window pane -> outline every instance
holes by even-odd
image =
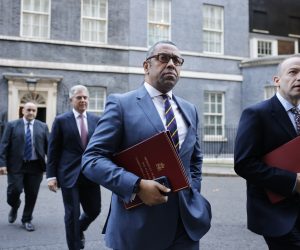
[[[103,113],[105,105],[106,99],[106,89],[103,87],[88,87],[89,93],[89,102],[88,111],[92,112],[98,115],[100,115]]]
[[[83,6],[82,21],[81,40],[86,41],[98,43],[105,43],[106,39],[106,35],[107,31],[106,32],[107,16],[107,0],[83,0]]]
[[[265,56],[272,55],[272,42],[270,41],[264,41],[260,40],[257,42],[258,56],[259,57],[261,57]]]
[[[218,104],[217,107],[217,113],[222,113],[222,104]]]
[[[223,118],[224,120],[223,109],[223,102],[224,94],[219,92],[210,92],[206,91],[204,94],[204,131],[205,135],[219,136],[223,136],[224,134],[224,123]]]
[[[22,34],[20,35],[31,37],[48,38],[49,24],[49,16],[50,18],[49,5],[50,4],[49,0],[23,0],[22,19],[22,25],[21,23],[22,29]]]
[[[222,128],[223,127],[219,126],[217,128],[217,135],[221,136],[222,134]]]
[[[216,6],[204,4],[203,7],[203,51],[205,52],[222,53],[223,43],[223,35],[224,31],[223,24],[223,7]]]
[[[169,40],[170,38],[170,4],[171,4],[170,0],[148,0],[149,2],[148,7],[149,5],[148,14],[148,45],[150,46],[152,45],[159,40]]]
[[[35,11],[39,12],[41,8],[40,7],[40,0],[34,0],[34,11]]]

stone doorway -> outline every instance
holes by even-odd
[[[56,115],[57,93],[57,84],[61,81],[62,77],[49,75],[19,74],[8,73],[3,75],[8,81],[8,121],[14,120],[22,117],[22,109],[25,103],[30,101],[37,105],[38,109],[37,119],[41,120],[47,124],[51,131],[52,124]],[[28,83],[34,83],[34,90],[28,88]]]

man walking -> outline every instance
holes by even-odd
[[[237,174],[246,179],[247,183],[247,205],[248,227],[253,232],[263,236],[270,250],[293,250],[300,249],[300,205],[299,201],[300,187],[300,172],[296,173],[282,169],[279,166],[266,164],[263,160],[264,155],[292,140],[300,135],[300,55],[296,54],[285,59],[279,64],[278,68],[277,75],[273,77],[274,84],[277,88],[277,93],[271,98],[246,108],[243,112],[240,119],[235,145],[235,170]],[[279,194],[287,198],[275,204],[271,203],[266,193],[266,190]],[[294,149],[297,154],[299,149]]]
[[[199,240],[210,228],[211,213],[208,201],[200,194],[201,186],[201,177],[202,157],[197,134],[198,116],[194,105],[173,94],[172,90],[179,79],[180,71],[184,60],[175,44],[169,41],[160,41],[150,48],[143,64],[145,75],[145,83],[137,89],[127,93],[110,95],[107,102],[105,111],[83,156],[83,174],[92,180],[104,186],[113,192],[110,211],[107,221],[105,233],[106,245],[111,248],[121,250],[155,250],[159,249],[178,250],[199,250]],[[121,165],[116,165],[111,158],[114,154],[138,143],[166,129],[172,131],[173,140],[182,161],[190,183],[190,188],[182,190],[177,193],[170,193],[169,189],[153,180],[142,179],[134,174],[125,170]],[[128,203],[136,194],[145,204],[127,211],[124,207],[124,202]],[[152,150],[154,155],[156,150],[162,150],[158,148]],[[167,192],[168,196],[163,195]]]
[[[71,88],[69,92],[69,97],[74,110],[57,116],[53,124],[52,130],[49,141],[49,145],[47,167],[47,176],[48,186],[50,190],[55,192],[60,185],[62,193],[65,210],[65,224],[67,243],[70,250],[84,249],[85,241],[84,232],[93,220],[99,215],[101,208],[100,186],[85,178],[81,173],[81,161],[82,155],[87,145],[89,139],[93,133],[99,118],[91,113],[86,112],[88,105],[89,91],[84,85],[76,85]],[[80,214],[80,204],[84,212]]]
[[[10,122],[8,122],[1,141],[0,150],[0,174],[7,174],[8,185],[7,190],[7,202],[11,207],[8,218],[9,223],[14,223],[17,217],[17,213],[21,203],[20,196],[23,190],[25,194],[25,203],[22,218],[21,220],[24,228],[28,231],[34,231],[36,227],[31,223],[34,208],[45,169],[45,157],[47,150],[49,130],[46,124],[40,121],[35,119],[37,114],[37,106],[33,103],[29,102],[24,105],[23,112],[23,118]]]

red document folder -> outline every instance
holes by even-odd
[[[296,172],[300,172],[300,136],[299,136],[294,139],[286,143],[267,154],[265,155],[263,159],[266,164],[293,172],[298,173]],[[284,199],[285,199],[285,197],[279,194],[267,190],[267,194],[269,199],[272,203],[276,203]]]
[[[154,179],[163,176],[167,177],[171,187],[171,191],[175,192],[185,188],[189,187],[189,182],[182,163],[171,139],[169,131],[165,131],[157,134],[113,156],[113,160],[117,165],[124,168],[128,171],[133,173],[143,179]],[[128,209],[142,204],[142,201],[137,197],[131,202],[125,204],[125,208]]]

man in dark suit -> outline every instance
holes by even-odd
[[[194,105],[172,94],[172,90],[179,79],[181,67],[184,61],[174,43],[167,41],[160,41],[150,48],[144,63],[145,80],[144,85],[135,90],[124,94],[116,94],[109,96],[104,114],[97,127],[83,156],[83,174],[88,178],[104,186],[113,192],[110,211],[107,221],[105,233],[106,245],[111,248],[121,250],[141,250],[172,249],[199,250],[199,239],[210,229],[211,212],[209,202],[200,194],[201,186],[201,179],[202,155],[200,150],[197,131],[198,121],[197,113]],[[115,164],[112,160],[112,155],[160,132],[165,130],[169,127],[166,123],[165,108],[165,103],[170,103],[171,107],[168,111],[172,110],[175,116],[177,130],[173,132],[175,144],[178,148],[180,157],[182,161],[190,183],[190,188],[182,190],[176,193],[171,193],[169,189],[155,181],[143,179]],[[123,202],[128,202],[137,195],[145,204],[130,210],[125,210]],[[160,192],[168,192],[168,197]]]
[[[65,209],[65,224],[67,243],[70,250],[84,249],[85,238],[83,233],[94,219],[99,215],[101,208],[100,186],[85,178],[81,173],[81,158],[89,139],[94,131],[99,118],[91,113],[86,112],[88,104],[89,93],[87,88],[81,85],[77,85],[70,88],[69,97],[74,110],[57,116],[54,122],[50,136],[49,143],[47,167],[47,176],[48,186],[50,190],[55,192],[60,185]],[[80,214],[80,204],[84,212]]]
[[[269,152],[293,139],[300,133],[297,128],[300,124],[294,119],[298,116],[292,111],[300,108],[300,55],[295,55],[284,60],[278,67],[278,74],[273,78],[277,91],[276,95],[267,100],[247,108],[243,112],[240,121],[237,134],[235,146],[235,172],[247,180],[247,204],[248,228],[252,231],[258,234],[263,235],[266,242],[271,250],[284,249],[300,249],[300,205],[299,201],[300,185],[300,174],[293,173],[285,170],[280,169],[276,166],[271,166],[266,164],[262,161],[262,157]],[[288,198],[278,203],[272,204],[266,195],[266,189],[285,196]]]
[[[21,203],[20,196],[24,188],[25,202],[22,219],[21,220],[24,228],[28,231],[34,231],[35,227],[31,222],[34,208],[45,169],[45,157],[47,150],[49,130],[46,124],[38,120],[34,120],[37,114],[37,106],[33,103],[29,102],[24,105],[23,112],[23,118],[10,122],[8,122],[1,141],[0,152],[0,174],[7,174],[8,185],[7,190],[7,202],[11,207],[8,218],[9,224],[16,221],[18,209]]]

